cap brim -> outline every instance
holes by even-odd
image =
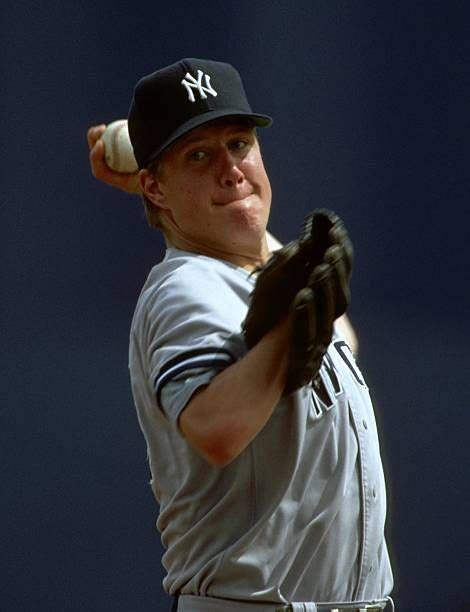
[[[235,117],[245,117],[253,120],[256,127],[268,127],[274,122],[270,116],[245,112],[237,109],[223,109],[225,110],[212,111],[199,115],[191,119],[182,125],[152,153],[148,160],[147,165],[153,161],[167,148],[177,140],[190,131],[204,124],[219,118],[232,116]]]

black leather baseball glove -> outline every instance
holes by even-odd
[[[265,266],[259,269],[256,284],[251,297],[251,303],[243,327],[247,346],[251,349],[284,315],[289,314],[291,328],[290,363],[286,386],[286,394],[308,383],[318,371],[332,337],[334,320],[345,312],[349,299],[348,284],[352,268],[353,253],[352,246],[342,222],[333,212],[322,209],[315,211],[308,216],[298,239],[289,243],[274,253]]]

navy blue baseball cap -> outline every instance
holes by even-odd
[[[129,134],[139,168],[143,168],[156,159],[161,152],[179,138],[191,130],[215,119],[228,116],[246,117],[252,120],[255,126],[266,127],[272,124],[271,117],[253,112],[248,102],[240,76],[236,69],[228,63],[192,58],[186,58],[142,78],[136,85],[128,117]]]

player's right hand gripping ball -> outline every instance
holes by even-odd
[[[288,244],[274,254],[264,267],[260,269],[248,313],[243,325],[247,346],[251,349],[284,315],[289,314],[291,328],[290,357],[285,393],[289,393],[309,383],[317,373],[332,337],[334,320],[345,312],[349,299],[349,289],[348,284],[352,268],[353,252],[351,243],[341,220],[331,211],[322,209],[315,211],[307,217],[302,231],[298,239]]]

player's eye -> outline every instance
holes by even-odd
[[[241,151],[248,147],[248,141],[243,139],[235,139],[237,140],[233,140],[230,144],[230,148],[235,151]]]
[[[202,150],[193,150],[195,151],[191,151],[188,155],[189,159],[193,161],[200,161],[204,160],[207,156],[206,152]]]

